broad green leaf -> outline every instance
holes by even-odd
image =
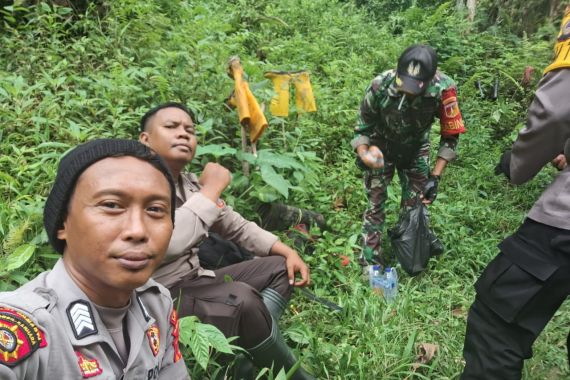
[[[206,120],[198,125],[197,124],[197,128],[199,131],[201,136],[204,135],[212,130],[213,125],[214,121],[212,118],[210,118]]]
[[[236,149],[230,147],[226,145],[212,144],[211,145],[199,146],[196,153],[196,157],[207,154],[210,154],[217,158],[222,156],[233,155],[236,153]]]
[[[198,322],[198,318],[195,316],[184,317],[179,319],[180,337],[180,342],[186,345],[190,345],[190,340],[195,330],[195,326]]]
[[[208,340],[204,335],[200,334],[196,331],[190,338],[190,344],[189,346],[193,355],[200,366],[206,370],[209,359],[209,350],[210,346]]]
[[[218,351],[225,353],[233,353],[230,345],[223,333],[219,329],[213,325],[199,323],[201,324],[197,324],[197,328],[196,333],[203,336],[207,338],[208,342],[212,347]]]
[[[272,202],[278,199],[279,199],[279,195],[272,187],[268,186],[262,186],[257,188],[255,188],[257,189],[251,192],[252,196],[258,199],[263,202],[268,203]]]
[[[295,159],[289,156],[274,153],[270,151],[266,150],[259,150],[258,153],[258,157],[257,162],[260,166],[269,165],[279,168],[290,168],[303,170],[306,168]]]
[[[239,151],[238,151],[236,155],[236,158],[241,161],[245,161],[251,164],[255,164],[257,159],[253,154],[247,152]]]
[[[35,245],[28,244],[24,244],[15,249],[12,253],[7,256],[4,261],[4,270],[8,272],[12,271],[19,268],[25,264],[32,256],[36,248]]]
[[[286,180],[283,176],[279,174],[270,166],[263,165],[265,166],[261,166],[261,174],[263,181],[275,189],[287,199],[288,197],[288,189],[292,186],[290,182]]]

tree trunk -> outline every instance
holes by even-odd
[[[468,17],[469,21],[473,21],[476,14],[477,0],[466,0],[466,4],[468,11]]]
[[[456,0],[456,8],[460,11],[464,10],[463,9],[467,8],[469,21],[473,21],[476,14],[477,0]],[[558,0],[554,0],[552,1],[556,1]]]

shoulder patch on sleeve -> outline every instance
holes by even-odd
[[[460,134],[466,132],[462,116],[458,105],[456,92],[456,88],[450,88],[443,91],[441,101],[440,114],[441,136],[451,136]]]
[[[17,310],[5,307],[0,307],[0,363],[10,366],[14,366],[29,357],[39,348],[47,346],[47,342],[43,333],[37,326],[28,316]]]
[[[173,343],[174,355],[173,362],[175,363],[179,361],[182,357],[182,353],[180,352],[179,345],[179,332],[180,334],[178,318],[176,311],[173,309],[170,315],[170,323],[172,326],[172,331],[171,335],[173,336]]]

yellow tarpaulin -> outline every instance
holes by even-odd
[[[235,57],[230,59],[229,66],[229,74],[234,80],[235,85],[233,94],[230,98],[230,104],[236,106],[241,125],[249,127],[249,136],[252,143],[256,142],[262,134],[268,125],[267,121],[258,103],[250,89],[243,70],[239,58]]]
[[[291,81],[295,88],[295,103],[298,112],[316,112],[316,104],[312,89],[308,71],[303,71],[287,72],[281,71],[269,71],[263,75],[273,81],[275,95],[272,99],[270,105],[270,112],[275,116],[286,117],[289,113],[289,100],[290,96],[289,91]]]

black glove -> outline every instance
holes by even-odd
[[[495,168],[495,174],[497,175],[504,174],[510,181],[510,169],[511,155],[511,151],[510,149],[503,152],[498,163]]]
[[[436,175],[431,175],[428,179],[424,187],[423,193],[424,199],[428,200],[432,202],[436,200],[437,194],[438,184],[440,177]]]

